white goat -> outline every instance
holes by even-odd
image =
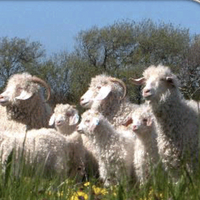
[[[48,127],[49,118],[52,112],[50,107],[45,101],[40,88],[39,84],[47,88],[48,95],[47,100],[49,99],[50,95],[50,88],[45,81],[37,77],[31,75],[27,73],[20,74],[16,74],[10,77],[7,84],[6,88],[4,92],[0,94],[0,105],[5,106],[6,108],[8,118],[20,123],[27,125],[27,130],[34,129],[32,128],[38,129],[44,127]]]
[[[40,129],[33,129],[23,134],[18,134],[15,138],[13,133],[8,132],[4,132],[4,133],[0,135],[1,141],[0,147],[2,154],[2,164],[6,163],[9,155],[14,148],[16,153],[15,158],[16,165],[20,160],[20,156],[23,155],[27,164],[33,167],[35,166],[43,168],[45,174],[51,174],[49,175],[55,174],[63,178],[72,178],[78,181],[81,181],[83,177],[85,172],[84,165],[84,161],[79,155],[75,154],[78,145],[74,145],[74,142],[66,139],[66,137],[53,129],[42,128]]]
[[[103,115],[96,111],[92,110],[88,110],[82,114],[82,119],[78,127],[77,131],[84,134],[91,140],[95,147],[95,151],[98,155],[99,168],[100,178],[105,182],[103,183],[107,186],[111,184],[115,184],[120,182],[127,178],[127,180],[131,180],[133,177],[133,171],[132,166],[133,168],[132,159],[133,153],[132,148],[133,150],[133,146],[132,141],[118,133]]]
[[[92,148],[94,151],[94,147],[93,145],[88,139],[85,135],[80,135],[80,134],[76,132],[76,126],[79,120],[79,116],[78,111],[74,106],[67,104],[57,104],[55,108],[54,107],[54,112],[50,119],[49,124],[50,126],[55,125],[55,127],[61,134],[65,135],[67,140],[69,140],[73,141],[76,146],[76,151],[75,153],[77,157],[82,157],[82,160],[85,161],[85,165],[86,171],[88,175],[96,175],[97,177],[98,171],[98,165],[97,160],[93,154],[92,153]]]
[[[26,131],[26,125],[24,124],[19,123],[13,120],[9,120],[7,116],[6,108],[2,106],[0,106],[0,132],[3,133],[5,131],[16,131],[12,133],[14,134],[22,132],[20,133],[22,133]]]
[[[198,137],[199,125],[197,112],[189,106],[186,101],[182,96],[179,90],[178,85],[178,81],[177,77],[173,74],[169,68],[165,66],[160,65],[158,66],[151,66],[144,71],[142,78],[136,79],[131,80],[136,84],[145,84],[142,93],[143,96],[149,104],[155,117],[156,126],[158,137],[158,145],[159,153],[164,164],[165,169],[170,171],[172,178],[176,180],[181,174],[181,167],[186,166],[189,171],[194,171],[198,165]]]
[[[128,117],[129,113],[137,107],[137,105],[135,104],[130,103],[130,102],[127,97],[125,99],[126,93],[126,86],[122,80],[109,76],[102,74],[103,75],[98,75],[95,77],[91,79],[90,87],[89,87],[87,92],[80,98],[80,105],[86,108],[91,108],[95,109],[103,114],[109,121],[112,124],[116,127],[120,126],[126,117]]]
[[[136,136],[134,146],[134,159],[133,157],[134,168],[136,173],[137,179],[140,183],[144,183],[146,181],[150,174],[152,169],[156,166],[157,166],[159,159],[157,143],[157,136],[155,127],[154,122],[154,117],[151,112],[147,104],[143,104],[134,110],[130,117],[124,124],[126,126],[131,129],[134,135]]]
[[[75,130],[76,132],[76,124],[78,123],[79,119],[78,111],[76,110],[74,106],[67,104],[57,104],[51,117],[49,121],[49,125],[52,126],[54,125],[59,132],[64,135],[71,135]]]

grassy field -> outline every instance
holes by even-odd
[[[107,188],[103,187],[103,184],[97,179],[91,178],[88,182],[88,179],[80,183],[76,183],[72,180],[60,180],[57,176],[48,177],[44,177],[42,169],[38,167],[34,169],[25,165],[23,160],[20,160],[17,164],[12,161],[12,155],[10,155],[6,166],[1,169],[0,190],[0,200],[55,200],[59,199],[78,200],[166,200],[196,200],[200,199],[200,173],[193,177],[186,171],[182,169],[182,176],[176,184],[172,182],[168,175],[160,168],[153,170],[148,180],[144,185],[139,187],[136,183],[128,187],[126,183],[122,183],[116,186],[112,186]]]

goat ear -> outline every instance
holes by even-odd
[[[109,94],[111,92],[112,88],[110,85],[106,85],[108,86],[103,86],[99,91],[98,95],[96,96],[95,100],[102,100],[106,98]]]
[[[23,89],[19,96],[16,96],[15,99],[22,100],[26,100],[32,97],[33,93],[28,92],[24,90]]]
[[[99,123],[99,119],[95,117],[94,117],[92,121],[90,123],[89,131],[94,131],[94,130]]]
[[[71,117],[70,115],[69,122],[70,127],[71,126],[77,124],[79,120],[79,116],[77,112],[75,112]]]
[[[141,85],[144,84],[145,80],[145,79],[146,78],[142,77],[137,79],[131,78],[128,79],[130,80],[134,83],[133,84],[137,85]]]
[[[52,126],[54,124],[55,120],[55,114],[52,114],[52,115],[49,121],[49,126]]]
[[[147,124],[145,125],[149,126],[152,126],[153,120],[152,122],[152,118],[149,117],[147,120]]]
[[[130,116],[126,121],[122,123],[122,125],[127,127],[129,125],[133,122],[132,118]]]

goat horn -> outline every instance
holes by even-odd
[[[42,85],[47,89],[47,96],[46,101],[48,101],[49,100],[51,95],[51,91],[50,87],[45,81],[38,77],[34,76],[32,76],[32,80],[31,78],[32,82],[41,84]]]
[[[125,83],[119,79],[115,78],[113,78],[113,77],[109,79],[113,82],[117,82],[123,87],[124,91],[123,96],[122,95],[121,100],[125,98],[127,90],[126,87]]]
[[[142,85],[144,83],[145,79],[146,78],[142,77],[137,79],[131,78],[128,79],[130,80],[136,85]]]

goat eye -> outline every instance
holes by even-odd
[[[66,116],[70,117],[71,115],[71,113],[66,113]]]
[[[89,120],[84,121],[87,123],[88,123],[91,121]]]
[[[17,90],[20,91],[24,88],[21,87],[17,87]]]
[[[101,88],[101,86],[97,86],[97,89],[100,90]]]
[[[146,123],[147,121],[146,117],[145,119],[144,117],[143,122]]]
[[[21,87],[17,87],[16,89],[17,93],[19,93],[24,89]]]

